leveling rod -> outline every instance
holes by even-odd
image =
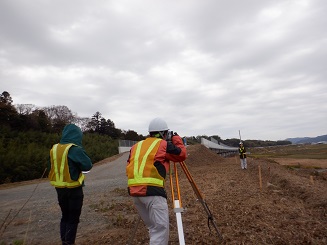
[[[175,182],[177,191],[177,196],[175,200],[174,188],[173,177],[172,173],[170,173],[170,183],[172,196],[174,212],[175,212],[176,216],[177,225],[179,242],[180,245],[185,245],[184,233],[183,228],[182,218],[181,214],[184,210],[182,206],[182,204],[180,192],[179,182],[177,169],[176,162],[172,163],[174,164]]]

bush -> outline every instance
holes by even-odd
[[[37,131],[31,131],[23,132],[11,131],[4,127],[0,127],[0,184],[11,182],[25,181],[40,178],[46,168],[49,157],[49,152],[53,145],[59,142],[61,135],[54,133],[48,133]],[[118,142],[105,135],[101,135],[93,133],[88,133],[84,135],[83,142],[83,146],[93,163],[97,162],[113,155],[118,154]]]

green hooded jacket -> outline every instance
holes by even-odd
[[[82,142],[83,134],[80,128],[77,126],[73,124],[69,124],[67,125],[66,125],[62,132],[62,136],[60,142],[58,143],[63,144],[67,144],[72,143],[77,145],[78,146],[73,146],[69,149],[68,154],[68,163],[70,175],[72,180],[78,180],[79,176],[79,174],[83,171],[89,171],[92,167],[93,166],[91,161],[89,157],[86,153],[82,146]],[[49,159],[48,166],[49,171],[51,168],[51,163]]]

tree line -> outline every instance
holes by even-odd
[[[0,184],[35,179],[41,177],[45,170],[49,156],[49,151],[53,145],[59,142],[63,128],[69,123],[73,123],[79,126],[84,133],[83,142],[83,146],[90,157],[93,163],[95,163],[108,157],[118,154],[118,140],[126,140],[137,141],[142,140],[146,137],[132,130],[124,130],[116,128],[112,120],[104,118],[99,111],[95,112],[90,118],[83,118],[72,112],[67,106],[61,105],[54,105],[41,108],[31,104],[13,104],[13,100],[9,92],[5,91],[0,95]],[[209,140],[213,138],[217,141],[226,145],[231,146],[238,147],[239,139],[236,138],[223,140],[218,135],[210,136],[203,135],[197,136],[186,137],[188,145],[201,143],[201,138],[205,138]],[[248,140],[244,141],[246,147],[282,145],[291,144],[291,141],[271,141]]]
[[[9,92],[5,91],[0,95],[0,184],[35,179],[41,177],[45,171],[49,155],[49,151],[53,145],[59,142],[64,126],[70,123],[74,123],[80,127],[84,133],[83,142],[83,146],[90,157],[93,163],[97,162],[113,155],[118,154],[118,139],[137,141],[144,139],[145,137],[132,130],[124,130],[116,128],[112,120],[104,118],[101,113],[97,111],[89,118],[83,118],[79,117],[66,106],[62,105],[55,105],[41,108],[31,104],[13,104],[13,100]]]
[[[0,126],[9,126],[12,131],[38,131],[48,133],[60,133],[65,125],[69,123],[73,123],[77,125],[86,133],[96,133],[102,135],[106,135],[114,139],[139,140],[144,138],[144,136],[138,134],[132,130],[127,131],[116,128],[114,122],[109,119],[105,119],[99,111],[95,112],[91,118],[77,116],[77,114],[72,112],[66,105],[54,105],[46,107],[37,107],[31,104],[13,104],[13,100],[8,92],[4,91],[0,96]]]

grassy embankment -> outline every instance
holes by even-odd
[[[281,146],[258,148],[252,148],[248,150],[251,154],[247,155],[251,158],[260,159],[267,159],[278,163],[282,165],[287,166],[294,168],[302,168],[327,169],[327,144],[318,144],[316,145],[293,145]]]
[[[252,148],[247,151],[251,152],[250,156],[254,158],[282,158],[305,159],[327,159],[327,144],[318,144],[316,145],[296,145],[278,146],[270,147],[256,148]]]

